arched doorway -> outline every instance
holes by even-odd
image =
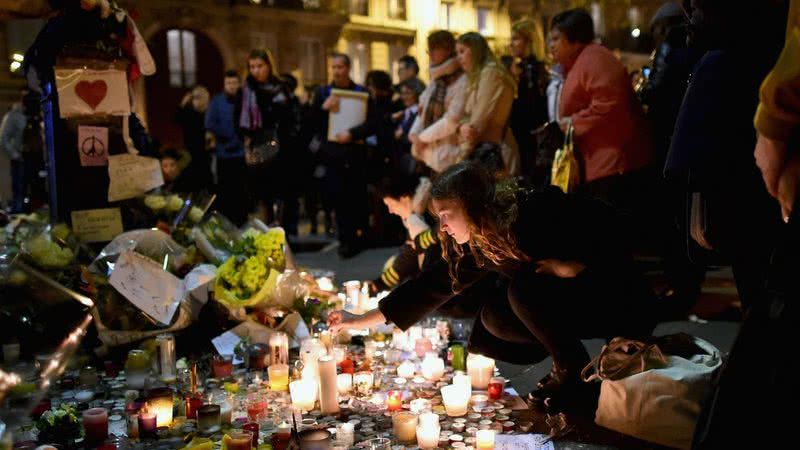
[[[221,53],[212,40],[203,33],[195,30],[174,28],[160,30],[150,40],[148,44],[158,69],[155,75],[145,78],[148,125],[150,133],[161,142],[164,147],[179,147],[183,145],[182,132],[175,120],[175,114],[184,95],[195,85],[199,84],[208,88],[212,95],[221,89],[225,67]]]

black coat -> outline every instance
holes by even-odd
[[[462,292],[489,274],[498,273],[508,278],[531,276],[536,260],[551,259],[582,262],[587,267],[579,276],[596,285],[597,299],[586,299],[596,302],[620,302],[631,305],[631,312],[643,308],[651,293],[643,277],[634,270],[626,239],[622,235],[615,212],[606,204],[574,195],[566,195],[554,187],[539,191],[526,191],[518,195],[518,217],[512,227],[518,246],[532,261],[513,267],[479,266],[465,246],[466,254],[459,265],[458,277]],[[426,257],[422,272],[415,278],[399,286],[379,303],[379,308],[386,318],[402,329],[406,329],[445,304],[456,295],[447,264],[442,258]]]

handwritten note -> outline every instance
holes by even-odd
[[[105,166],[108,162],[108,153],[109,131],[108,127],[86,126],[78,126],[78,139],[77,146],[79,153],[82,166]]]
[[[212,343],[219,354],[224,355],[229,354],[234,355],[234,364],[238,364],[244,362],[243,360],[235,356],[235,349],[242,339],[235,333],[229,330],[224,333],[223,334],[212,339]]]
[[[106,208],[100,209],[73,211],[71,214],[73,230],[80,240],[86,242],[107,242],[112,240],[123,231],[121,213],[119,208]]]
[[[529,434],[515,435],[497,434],[495,438],[495,450],[555,450],[553,442],[548,440],[548,436],[541,434]]]
[[[132,251],[124,251],[119,256],[109,281],[114,288],[127,299],[148,315],[165,325],[169,325],[185,293],[183,285],[177,277],[163,270],[161,266],[153,261]]]
[[[110,181],[108,191],[108,201],[118,201],[133,198],[141,195],[150,190],[162,185],[164,181],[158,159],[129,154],[108,156],[108,168]]]

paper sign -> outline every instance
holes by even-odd
[[[367,93],[336,89],[332,89],[331,96],[336,96],[340,98],[338,112],[330,112],[329,117],[328,140],[333,140],[338,133],[343,132],[363,123],[366,119],[367,113],[367,105],[369,96]]]
[[[518,435],[496,434],[495,439],[495,450],[555,450],[554,444],[546,435],[540,434],[524,434]]]
[[[109,281],[114,288],[127,299],[148,315],[165,325],[169,325],[179,304],[185,293],[182,283],[178,278],[162,269],[160,265],[151,260],[132,251],[123,251],[118,258]]]
[[[244,362],[244,361],[236,356],[234,351],[236,347],[242,340],[237,334],[230,330],[223,333],[223,334],[212,339],[212,343],[217,351],[221,355],[225,355],[227,354],[234,355],[233,363],[238,364]]]
[[[119,208],[106,208],[104,209],[99,209],[75,211],[71,213],[73,231],[82,241],[91,243],[96,242],[107,242],[112,240],[123,231],[121,213]]]
[[[148,191],[160,186],[164,183],[160,163],[157,159],[130,154],[110,155],[108,161],[108,168],[110,181],[108,191],[108,201],[111,202],[133,198],[142,195]]]
[[[109,132],[107,127],[87,126],[78,126],[78,141],[77,146],[80,156],[82,166],[103,166],[107,165],[108,157],[108,150]]]
[[[122,70],[59,69],[55,69],[60,114],[62,118],[107,114],[108,115],[125,116],[131,114],[128,85],[126,72]]]

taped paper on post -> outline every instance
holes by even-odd
[[[108,162],[109,180],[108,201],[111,202],[133,198],[141,195],[164,184],[160,163],[157,159],[130,154],[110,155]]]
[[[60,117],[65,118],[98,115],[104,115],[125,116],[131,113],[128,84],[126,72],[122,70],[57,69],[55,70],[56,80],[56,85],[58,92]]]

